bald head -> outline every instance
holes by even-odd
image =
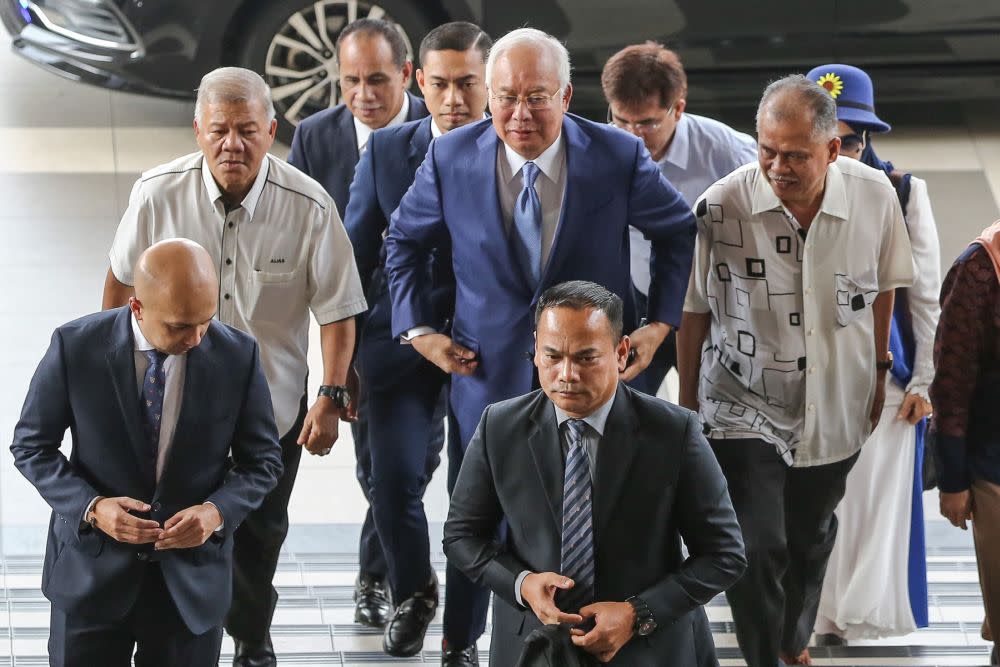
[[[156,243],[142,253],[134,269],[135,295],[131,305],[144,336],[158,349],[169,354],[180,354],[198,345],[217,309],[218,301],[218,279],[215,266],[207,251],[195,242],[185,239],[171,239]]]

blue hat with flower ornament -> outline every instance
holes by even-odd
[[[887,132],[892,128],[875,114],[873,86],[869,75],[859,68],[842,64],[827,64],[810,70],[806,77],[824,88],[836,102],[838,119],[856,128],[864,129],[874,132]]]

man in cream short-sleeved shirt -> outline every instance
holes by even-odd
[[[268,631],[277,595],[271,583],[288,524],[287,507],[303,446],[313,454],[327,455],[336,440],[339,420],[353,418],[353,405],[348,405],[348,374],[354,343],[354,316],[367,308],[349,239],[331,198],[318,183],[283,161],[267,154],[274,138],[276,123],[269,90],[258,74],[239,68],[222,68],[206,75],[200,86],[194,126],[200,151],[145,172],[136,183],[110,252],[111,264],[104,292],[104,308],[125,304],[132,292],[134,262],[149,245],[168,237],[188,237],[205,247],[216,262],[220,275],[218,320],[252,334],[259,343],[283,451],[284,475],[259,510],[249,515],[234,537],[234,601],[225,627],[236,640],[235,666],[275,664]],[[323,363],[322,394],[306,413],[307,348],[310,310],[320,326]]]
[[[699,234],[679,338],[680,404],[697,411],[726,478],[747,547],[748,571],[727,593],[741,648],[749,667],[774,666],[780,657],[787,664],[809,664],[807,645],[815,620],[820,589],[836,533],[834,510],[845,492],[846,477],[881,411],[889,362],[888,343],[894,289],[913,283],[912,254],[895,190],[883,173],[846,158],[839,159],[835,103],[826,91],[799,74],[772,83],[764,92],[758,112],[759,163],[743,166],[711,186],[695,205]]]

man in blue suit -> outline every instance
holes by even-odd
[[[407,92],[413,65],[407,58],[406,45],[400,33],[392,23],[378,19],[361,19],[348,24],[340,34],[336,46],[343,103],[306,119],[298,126],[294,135],[288,162],[319,182],[331,196],[343,220],[348,205],[349,191],[359,157],[366,149],[370,136],[376,129],[393,126],[426,117],[428,113],[423,101]],[[385,579],[387,572],[386,560],[369,508],[363,521],[359,549],[360,570],[355,589],[355,621],[374,627],[384,627],[391,611]],[[357,478],[370,503],[369,484],[371,463],[367,439],[366,397],[363,392],[359,398],[359,418],[352,426],[357,462]]]
[[[144,252],[136,267],[135,294],[128,306],[84,317],[57,329],[31,383],[11,448],[16,465],[52,508],[41,590],[52,603],[49,648],[50,664],[57,667],[128,667],[136,644],[135,664],[147,667],[217,667],[224,618],[231,602],[233,532],[276,484],[283,467],[269,391],[260,366],[258,346],[251,337],[214,320],[218,298],[217,272],[207,252],[192,241],[176,239],[157,243]],[[74,443],[69,459],[59,451],[67,428]]]
[[[621,378],[630,380],[648,364],[654,352],[679,318],[690,269],[695,232],[694,219],[683,198],[664,180],[639,139],[611,127],[565,114],[572,94],[568,53],[559,40],[534,29],[518,29],[501,38],[491,49],[486,69],[492,119],[461,128],[433,142],[411,188],[394,214],[386,241],[386,267],[393,306],[392,333],[410,341],[420,354],[451,374],[450,407],[463,447],[469,442],[486,405],[531,391],[537,380],[531,361],[533,304],[546,287],[571,279],[585,279],[604,285],[623,299],[630,338],[638,351]],[[435,328],[432,284],[425,267],[434,248],[450,247],[456,282],[456,301],[450,335]],[[629,265],[629,225],[641,230],[652,242],[648,323],[637,328]]]
[[[366,395],[367,437],[372,460],[371,495],[374,520],[386,557],[393,600],[399,605],[384,632],[384,651],[395,656],[411,656],[422,651],[426,631],[438,607],[438,583],[430,562],[427,521],[421,497],[440,460],[447,400],[447,375],[408,346],[398,345],[391,332],[391,305],[384,272],[383,237],[391,215],[410,185],[433,137],[481,119],[486,105],[485,60],[492,41],[476,24],[455,21],[435,28],[423,39],[419,50],[421,67],[415,74],[432,117],[375,132],[358,164],[344,220],[372,309],[360,329],[357,366]],[[471,585],[463,574],[450,568],[447,577],[443,661],[447,666],[460,658],[448,645],[468,646],[473,629],[485,621],[489,594],[481,587]],[[435,326],[446,330],[454,305],[454,280],[446,250],[437,249],[430,265]],[[461,446],[457,438],[450,438],[451,460],[461,462]],[[454,465],[448,479],[456,477],[458,466]]]

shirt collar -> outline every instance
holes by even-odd
[[[140,351],[145,351],[153,349],[155,348],[144,336],[135,317],[134,313],[130,313],[130,319],[134,340],[135,350]]]
[[[363,123],[354,116],[353,120],[356,133],[357,145],[359,153],[364,150],[370,137],[374,129]],[[410,108],[409,95],[404,92],[403,102],[399,111],[396,115],[385,127],[391,127],[405,122]]]
[[[250,190],[239,205],[246,210],[248,220],[252,220],[256,206],[259,200],[267,180],[269,169],[270,156],[266,154],[263,160],[255,181]],[[213,205],[222,197],[222,193],[210,171],[207,159],[203,155],[202,160],[202,172],[203,180],[206,190]]]
[[[848,216],[848,206],[846,189],[842,173],[836,162],[828,165],[824,188],[824,195],[819,211],[837,219],[846,220]],[[758,169],[753,186],[751,215],[756,215],[762,212],[784,209],[783,205],[768,182],[762,169]]]
[[[660,163],[669,163],[681,169],[686,169],[689,161],[690,147],[689,132],[690,134],[690,127],[688,123],[686,114],[682,113],[680,118],[675,128],[674,134],[664,155],[660,160]]]
[[[617,394],[617,390],[609,400],[583,419],[589,426],[601,436],[603,436],[607,420]],[[560,427],[568,420],[572,418],[553,403],[555,410],[557,421],[557,425]]]
[[[552,182],[557,183],[564,163],[563,157],[565,153],[564,140],[561,132],[555,141],[536,158],[532,160],[543,174]],[[520,172],[524,164],[530,160],[516,153],[508,144],[504,143],[504,151],[510,171],[508,182],[512,181]]]

